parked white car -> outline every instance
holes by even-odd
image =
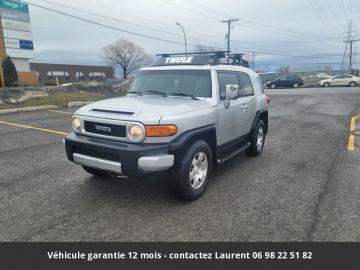
[[[331,78],[319,81],[319,83],[318,84],[324,87],[337,86],[347,86],[354,87],[358,85],[360,85],[360,77],[358,77],[351,75],[343,74],[345,75],[339,75],[332,77]]]

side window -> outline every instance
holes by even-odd
[[[236,73],[224,72],[219,72],[217,73],[219,86],[220,95],[221,99],[225,99],[226,95],[226,85],[238,85],[240,89],[239,79]]]
[[[253,95],[253,88],[252,83],[250,78],[247,74],[243,73],[239,73],[239,77],[241,82],[242,90],[242,95],[245,96]]]

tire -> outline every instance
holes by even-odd
[[[276,88],[276,84],[270,84],[270,88],[273,89],[275,89]]]
[[[352,81],[349,83],[350,88],[351,87],[355,87],[357,85],[356,82]]]
[[[299,86],[299,84],[297,83],[293,83],[292,87],[294,88],[298,88]]]
[[[265,136],[266,138],[265,131],[265,125],[263,121],[264,120],[259,120],[255,128],[250,135],[250,141],[251,145],[250,146],[246,151],[246,153],[250,156],[258,156],[262,153],[265,141]],[[259,137],[260,135],[261,137],[261,138]]]
[[[109,177],[109,174],[104,171],[97,169],[85,166],[82,166],[84,170],[88,173],[98,177]]]
[[[323,84],[323,87],[327,87],[325,88],[330,87],[330,83],[326,82]]]
[[[189,149],[188,151],[175,167],[173,169],[170,174],[171,180],[177,195],[184,199],[189,201],[193,201],[201,197],[204,193],[208,185],[209,178],[212,168],[212,154],[210,148],[206,142],[202,140],[198,140]],[[191,178],[191,171],[195,175],[195,179]],[[198,181],[194,180],[197,178]]]

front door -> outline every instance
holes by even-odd
[[[224,72],[218,72],[219,88],[222,100],[220,102],[217,109],[218,116],[217,143],[219,146],[236,141],[249,133],[254,117],[254,111],[256,111],[256,100],[254,95],[244,95],[244,86],[240,82],[241,78],[238,73]],[[239,96],[231,101],[228,108],[226,107],[225,94],[225,89],[227,84],[236,84],[240,86]]]

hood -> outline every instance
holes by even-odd
[[[195,100],[185,97],[163,97],[156,95],[146,95],[144,96],[127,96],[99,101],[92,103],[81,108],[75,114],[90,117],[104,118],[122,120],[147,121],[159,121],[162,116],[181,114],[197,110],[208,108],[214,105],[205,100]]]

